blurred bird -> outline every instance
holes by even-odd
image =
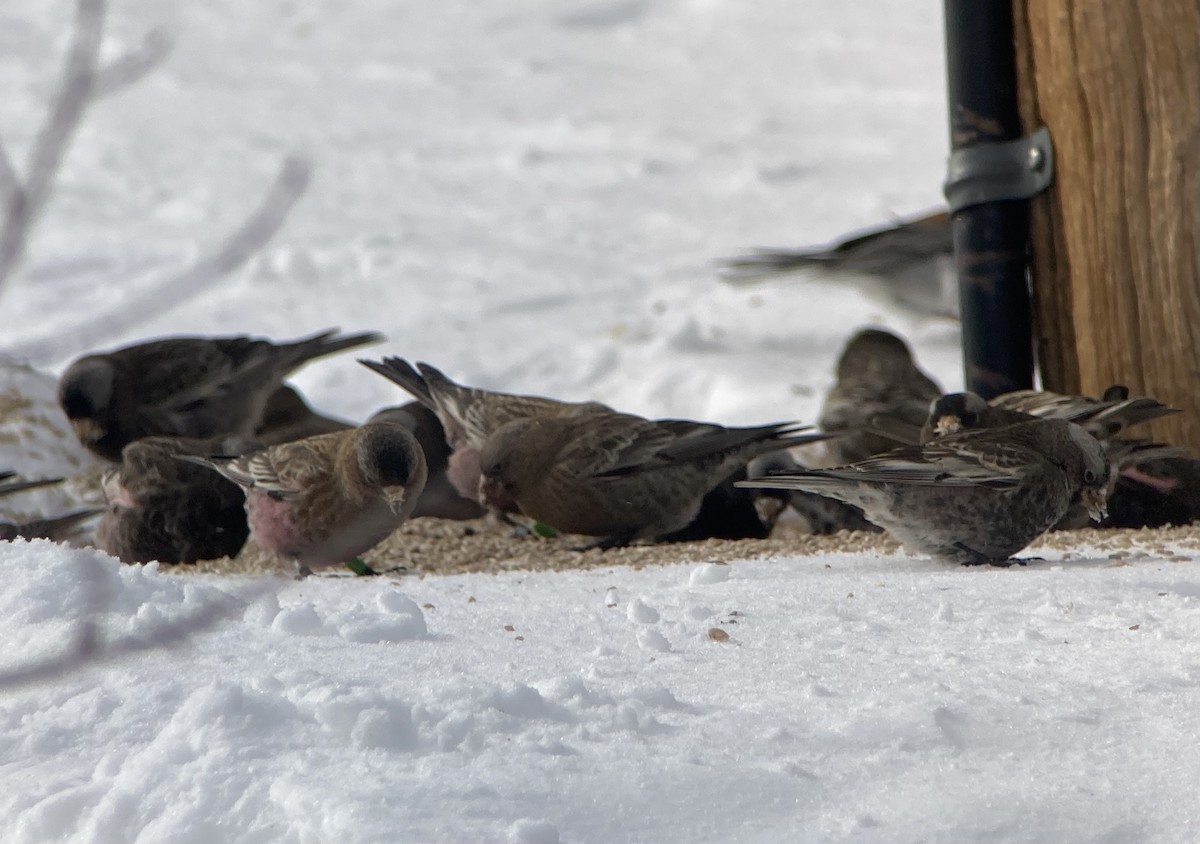
[[[270,396],[253,438],[259,445],[268,446],[326,433],[351,429],[353,424],[320,414],[313,410],[295,388],[284,383]]]
[[[104,511],[97,508],[90,508],[51,518],[31,520],[19,523],[0,521],[0,541],[10,541],[20,538],[29,540],[36,539],[46,539],[57,542],[68,541],[80,523]]]
[[[213,468],[245,489],[250,532],[259,545],[295,562],[299,576],[308,576],[313,568],[346,564],[393,533],[414,510],[428,474],[423,453],[412,433],[398,422],[379,420],[345,431],[325,434],[275,446],[236,458],[184,458]]]
[[[529,417],[508,422],[488,438],[480,454],[482,498],[488,502],[516,503],[524,514],[562,532],[599,537],[598,547],[621,546],[637,539],[662,537],[687,527],[696,516],[707,493],[758,454],[825,438],[823,434],[803,434],[797,425],[780,424],[749,428],[731,428],[678,421],[655,422],[636,416],[611,412],[594,412],[574,415]]]
[[[596,402],[571,403],[543,397],[505,393],[472,388],[455,383],[433,366],[418,362],[415,367],[403,359],[390,356],[378,362],[360,359],[360,363],[402,387],[436,414],[451,450],[448,460],[447,477],[461,496],[475,499],[479,488],[479,451],[488,437],[506,423],[523,418],[585,415],[600,412],[613,412],[611,408]]]
[[[829,462],[838,465],[856,462],[894,447],[892,439],[874,432],[869,423],[877,417],[885,417],[918,426],[925,422],[931,401],[943,394],[940,387],[917,367],[908,345],[898,336],[882,329],[869,328],[857,332],[847,343],[836,365],[837,381],[826,396],[819,420],[822,431],[843,434],[824,445]]]
[[[833,497],[862,508],[867,518],[884,528],[911,551],[962,564],[1002,564],[1061,519],[1078,496],[1096,521],[1103,518],[1110,466],[1099,442],[1080,426],[1063,420],[1041,419],[1000,428],[946,435],[923,446],[903,448],[848,466],[792,473],[746,481],[745,485],[803,490]]]
[[[272,394],[278,390],[284,377],[312,359],[383,339],[375,332],[340,335],[333,329],[295,341],[280,343],[246,337],[176,337],[137,344],[106,353],[88,355],[70,364],[59,381],[58,399],[81,443],[104,459],[119,461],[122,447],[135,440],[157,434],[202,438],[231,436],[249,438],[256,433]]]
[[[204,456],[219,451],[226,453],[250,448],[250,443],[152,436],[126,445],[122,452],[122,463],[106,471],[102,484],[108,505],[96,530],[96,547],[127,563],[189,563],[239,554],[249,534],[242,490],[237,485],[207,468],[179,459],[179,455]]]
[[[918,316],[936,316],[957,317],[959,310],[958,290],[953,258],[952,232],[949,212],[941,210],[923,216],[853,234],[829,246],[797,249],[761,249],[719,261],[721,276],[728,283],[742,285],[785,272],[810,269],[819,271],[824,277],[856,286],[868,295],[898,306]]]
[[[0,471],[0,497],[46,486],[61,483],[64,478],[50,478],[30,480],[11,480],[17,476],[14,471]]]
[[[397,422],[412,432],[424,454],[427,470],[427,481],[409,518],[428,517],[458,520],[480,518],[486,513],[474,495],[469,498],[460,494],[447,477],[448,462],[451,452],[442,427],[435,413],[417,400],[401,406],[382,409],[371,416],[367,422],[385,420]]]
[[[1200,460],[1187,455],[1179,455],[1144,460],[1122,472],[1110,502],[1108,525],[1119,528],[1134,528],[1188,525],[1200,520]]]

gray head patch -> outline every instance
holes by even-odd
[[[114,371],[110,362],[100,358],[86,358],[72,365],[64,375],[60,389],[60,403],[69,418],[94,418],[107,409],[111,403],[113,391]]]
[[[1107,479],[1109,471],[1109,464],[1102,447],[1098,440],[1079,425],[1070,422],[1068,426],[1068,433],[1072,442],[1078,446],[1083,456],[1085,470],[1089,471],[1098,479],[1098,483],[1102,483]]]

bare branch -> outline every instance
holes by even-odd
[[[193,266],[160,282],[134,300],[123,301],[120,309],[107,313],[90,315],[85,321],[65,329],[56,329],[53,337],[9,347],[8,354],[34,361],[60,357],[70,353],[96,347],[114,335],[119,334],[201,293],[218,278],[238,268],[263,247],[278,230],[310,182],[312,166],[306,158],[294,155],[286,159],[275,181],[257,210],[214,251],[198,260]],[[66,348],[67,338],[75,349]]]
[[[114,60],[96,72],[94,80],[94,97],[98,98],[111,95],[139,81],[163,63],[174,47],[173,39],[163,30],[154,28],[148,32],[139,46]]]
[[[10,157],[0,139],[0,206],[4,207],[7,217],[9,206],[15,194],[24,192]]]
[[[216,252],[198,262],[186,276],[188,285],[205,286],[213,280],[234,270],[264,246],[279,229],[293,207],[306,190],[311,180],[312,166],[308,159],[298,155],[293,155],[286,158],[276,179],[259,207],[243,225],[233,233]],[[184,279],[180,277],[181,288]]]
[[[46,122],[35,139],[22,190],[9,189],[0,236],[0,285],[4,282],[21,261],[28,241],[28,231],[44,206],[54,177],[57,172],[69,141],[78,125],[92,94],[101,40],[105,0],[78,0],[75,19],[74,38],[68,51],[63,80]],[[5,155],[8,184],[18,184],[11,163]]]
[[[107,0],[77,0],[73,40],[68,52],[62,83],[32,149],[24,183],[0,143],[0,289],[23,260],[31,229],[44,208],[69,143],[89,103],[136,82],[161,63],[172,48],[171,39],[159,29],[149,32],[141,45],[102,68],[97,67]],[[201,258],[191,268],[164,280],[139,297],[135,307],[123,306],[118,313],[90,317],[77,328],[55,333],[55,337],[8,349],[10,353],[32,359],[58,357],[68,352],[62,345],[63,337],[70,336],[77,349],[86,349],[196,295],[216,279],[242,265],[275,234],[308,185],[312,167],[305,158],[290,156],[260,207],[213,252]]]

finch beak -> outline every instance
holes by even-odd
[[[104,437],[104,432],[96,422],[95,420],[83,418],[69,420],[70,424],[78,439],[82,444],[90,446],[99,442]]]
[[[105,470],[102,477],[102,488],[107,501],[111,505],[125,509],[132,509],[138,506],[132,495],[120,482],[120,468],[114,466]]]
[[[771,495],[761,495],[755,497],[754,502],[756,512],[762,522],[770,529],[774,526],[788,505],[787,500]]]
[[[1080,497],[1091,519],[1096,522],[1102,522],[1107,516],[1107,493],[1103,487],[1085,489],[1081,492]]]
[[[394,488],[385,488],[383,493],[386,501],[391,510],[396,514],[400,514],[404,506],[407,496],[408,491],[406,487],[396,487]]]
[[[512,496],[499,480],[485,476],[480,477],[478,502],[484,506],[508,513],[520,513],[519,507]]]
[[[959,418],[950,414],[939,417],[935,422],[934,429],[938,436],[942,436],[959,432],[962,428]]]

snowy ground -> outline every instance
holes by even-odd
[[[948,570],[914,558],[830,557],[596,572],[437,577],[397,584],[345,579],[276,584],[182,651],[151,651],[5,696],[0,706],[1,807],[10,841],[332,842],[885,841],[1185,841],[1197,822],[1194,762],[1186,752],[1200,726],[1194,700],[1200,673],[1200,583],[1195,564],[1146,561],[1112,569],[1107,559],[1013,570]],[[41,543],[0,550],[5,588],[0,605],[6,651],[28,655],[58,648],[86,603],[85,566],[97,567],[111,599],[103,627],[112,637],[144,634],[255,584],[164,575]]]
[[[150,649],[29,686],[0,688],[0,817],[11,842],[368,842],[1189,841],[1198,822],[1195,689],[1200,678],[1200,569],[1194,544],[1115,561],[1085,547],[1018,570],[954,570],[908,556],[841,555],[653,568],[392,581],[253,581],[123,567],[92,551],[19,543],[0,546],[0,666],[14,667],[63,648],[99,594],[104,638],[148,637],[214,605],[229,616],[176,650]],[[887,0],[866,3],[607,0],[387,3],[382,0],[176,4],[112,0],[110,46],[114,50],[162,24],[177,41],[164,68],[92,110],[20,272],[0,294],[6,351],[53,372],[82,350],[78,337],[221,238],[255,206],[285,154],[302,151],[316,166],[312,188],[279,236],[248,266],[140,325],[103,336],[107,346],[158,333],[247,332],[287,338],[331,325],[386,332],[382,352],[429,360],[468,383],[605,401],[631,411],[738,423],[814,418],[841,341],[862,323],[886,323],[911,336],[923,362],[950,389],[960,384],[954,325],[895,314],[852,291],[794,279],[745,290],[717,285],[709,260],[755,244],[806,244],[937,203],[946,147],[939,6]],[[57,1],[0,6],[0,135],[23,162],[55,78],[71,7]],[[346,359],[316,363],[296,380],[319,408],[354,419],[401,397],[389,384]],[[0,465],[53,465],[50,445],[32,455],[0,440]],[[83,458],[61,445],[64,470]]]

